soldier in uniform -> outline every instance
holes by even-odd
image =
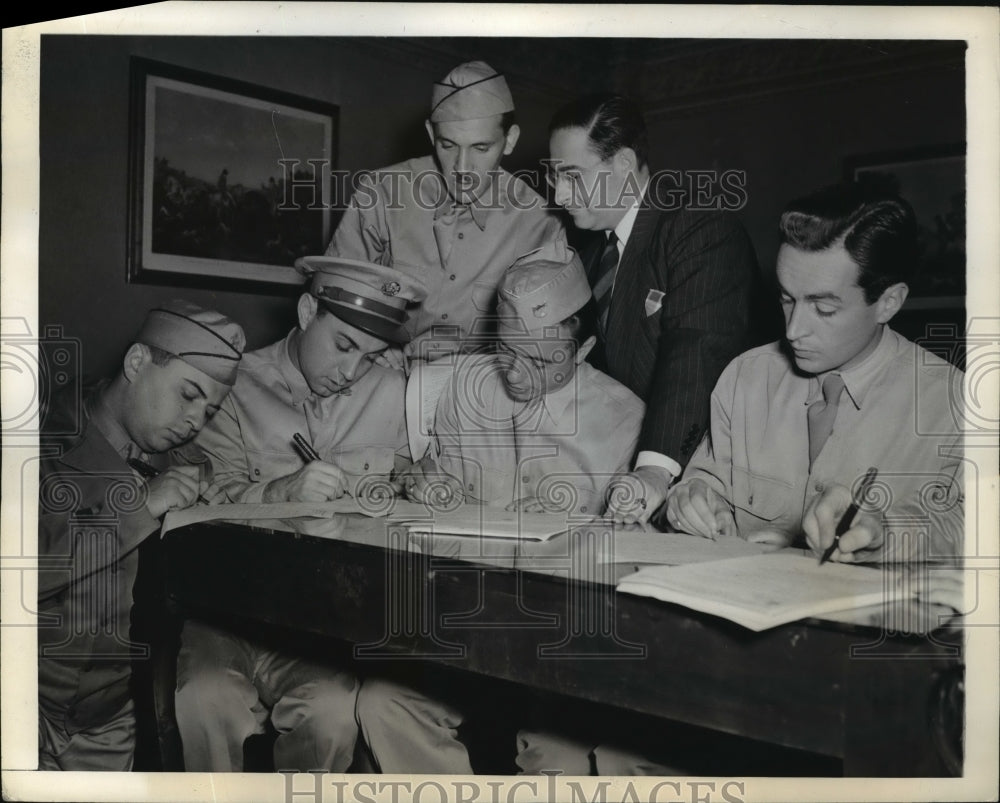
[[[638,439],[645,406],[630,390],[585,362],[596,340],[592,295],[582,263],[570,248],[553,242],[513,264],[502,279],[498,294],[499,336],[498,353],[461,356],[438,402],[431,452],[402,479],[409,497],[432,504],[439,481],[451,482],[449,504],[454,498],[533,511],[560,509],[576,515],[598,515],[604,510],[607,487],[615,474],[628,468]],[[447,690],[426,691],[372,675],[363,682],[357,706],[359,724],[378,768],[383,772],[469,774],[472,770],[465,746],[456,738],[465,707]],[[587,748],[549,733],[523,731],[518,745],[532,751],[524,766],[551,759],[556,767],[566,751],[586,756]],[[560,751],[558,760],[550,754],[557,747]]]
[[[342,218],[326,253],[389,264],[418,278],[427,289],[427,297],[406,325],[412,340],[406,352],[430,360],[458,351],[471,334],[493,336],[488,320],[495,312],[496,288],[505,270],[515,259],[547,243],[566,238],[557,217],[546,211],[544,199],[523,181],[500,168],[501,158],[512,153],[521,132],[514,120],[514,104],[504,77],[482,61],[461,64],[433,87],[427,129],[435,154],[400,163],[362,176],[358,190]]]
[[[158,530],[164,512],[190,506],[207,487],[196,466],[166,466],[166,453],[191,439],[220,406],[233,385],[245,340],[241,327],[222,315],[179,300],[149,312],[116,377],[100,384],[85,398],[80,436],[67,439],[57,455],[43,461],[40,474],[39,547],[43,562],[39,572],[39,769],[130,771],[134,756],[136,723],[129,687],[131,650],[128,639],[139,544]],[[62,397],[46,417],[42,443],[52,443],[46,432],[70,432],[70,400]]]
[[[230,502],[323,501],[357,493],[361,478],[391,474],[397,463],[409,464],[403,407],[405,384],[403,373],[374,364],[390,343],[405,340],[406,306],[422,299],[425,291],[412,276],[381,265],[331,257],[305,257],[296,266],[311,277],[309,290],[298,299],[298,324],[285,339],[246,355],[231,397],[195,443],[211,463],[220,495]],[[249,735],[263,732],[268,717],[279,734],[273,750],[276,769],[345,771],[351,762],[357,733],[354,711],[357,681],[353,674],[338,666],[311,661],[261,642],[190,619],[183,627],[175,702],[187,771],[242,771],[244,742]],[[320,459],[305,462],[292,443],[297,433],[307,440]]]

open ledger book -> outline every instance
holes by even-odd
[[[809,617],[911,597],[912,591],[898,591],[894,575],[885,569],[828,562],[820,567],[815,556],[784,553],[771,553],[678,566],[661,566],[646,568],[622,579],[617,586],[617,591],[654,598],[728,619],[754,631],[759,631]]]

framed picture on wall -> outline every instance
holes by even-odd
[[[336,158],[338,109],[335,105],[200,72],[133,57],[131,64],[128,281],[268,292],[303,280],[292,265],[299,256],[323,253],[331,235],[331,180]]]
[[[952,144],[902,151],[888,152],[852,157],[846,163],[845,178],[874,183],[896,192],[911,204],[916,215],[918,226],[919,265],[911,285],[907,308],[914,309],[956,308],[965,305],[966,237],[965,144]]]

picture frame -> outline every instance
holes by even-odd
[[[966,148],[964,142],[850,157],[845,164],[845,179],[872,182],[897,193],[913,206],[918,226],[919,264],[910,286],[910,293],[905,306],[908,310],[965,308],[966,238],[965,212],[966,206]]]
[[[129,209],[127,281],[255,292],[274,292],[303,281],[293,264],[298,257],[323,253],[331,235],[331,181],[336,159],[339,108],[334,104],[134,56],[130,62]]]

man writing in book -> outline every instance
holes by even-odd
[[[44,459],[40,470],[39,549],[45,561],[39,572],[38,598],[39,624],[39,770],[129,771],[132,767],[137,723],[130,686],[132,652],[129,633],[139,545],[158,530],[165,512],[191,506],[207,488],[198,466],[166,466],[166,453],[191,439],[217,410],[234,383],[245,339],[242,327],[220,314],[180,300],[150,311],[115,377],[99,385],[83,399],[83,422],[76,421],[75,393],[59,397],[45,416],[42,437]],[[64,438],[55,434],[77,432],[81,434]]]
[[[404,422],[404,375],[374,363],[391,342],[403,342],[407,306],[423,297],[423,288],[412,277],[388,267],[331,257],[304,257],[296,266],[310,277],[308,290],[299,297],[297,326],[282,340],[246,355],[229,400],[194,443],[212,463],[214,480],[227,500],[234,502],[324,501],[362,493],[361,478],[388,474],[409,459]],[[274,746],[275,769],[345,771],[351,762],[357,733],[354,714],[357,679],[340,666],[305,659],[256,640],[190,619],[184,626],[177,670],[176,711],[187,771],[242,771],[245,738],[264,731],[268,716],[279,735]],[[295,448],[296,435],[313,451],[302,453]]]
[[[595,516],[604,511],[607,487],[612,475],[629,467],[645,406],[630,390],[584,361],[596,342],[596,312],[583,266],[575,252],[561,243],[552,243],[517,260],[504,275],[498,291],[498,353],[460,358],[438,402],[434,428],[436,453],[421,464],[437,480],[454,483],[448,490],[460,498],[491,505],[512,506],[527,512],[557,510]],[[419,501],[435,501],[427,494],[428,478],[419,467],[406,478],[407,495]]]
[[[409,498],[432,503],[444,497],[529,511],[563,511],[579,516],[596,516],[604,512],[609,481],[631,463],[645,407],[630,390],[584,361],[596,341],[594,305],[586,274],[576,253],[555,242],[517,260],[506,272],[498,289],[498,353],[461,356],[437,403],[431,452],[402,479]],[[382,678],[366,677],[358,697],[358,721],[379,768],[388,773],[471,773],[466,747],[456,737],[465,707],[444,689],[433,695]],[[650,764],[639,756],[545,730],[520,731],[518,764],[527,772],[590,766],[589,753],[596,753],[599,770],[607,774],[634,774]],[[558,719],[542,714],[535,719],[545,729]]]
[[[781,242],[776,269],[785,321],[785,340],[745,352],[726,367],[712,394],[710,430],[667,500],[667,522],[678,530],[707,537],[726,532],[778,547],[793,543],[803,532],[808,545],[820,555],[835,542],[837,528],[852,502],[852,490],[871,466],[878,468],[878,479],[830,556],[841,562],[898,560],[961,554],[963,526],[961,431],[962,372],[897,334],[887,324],[903,305],[916,261],[916,224],[912,209],[903,200],[856,183],[826,188],[789,205],[780,221]]]

